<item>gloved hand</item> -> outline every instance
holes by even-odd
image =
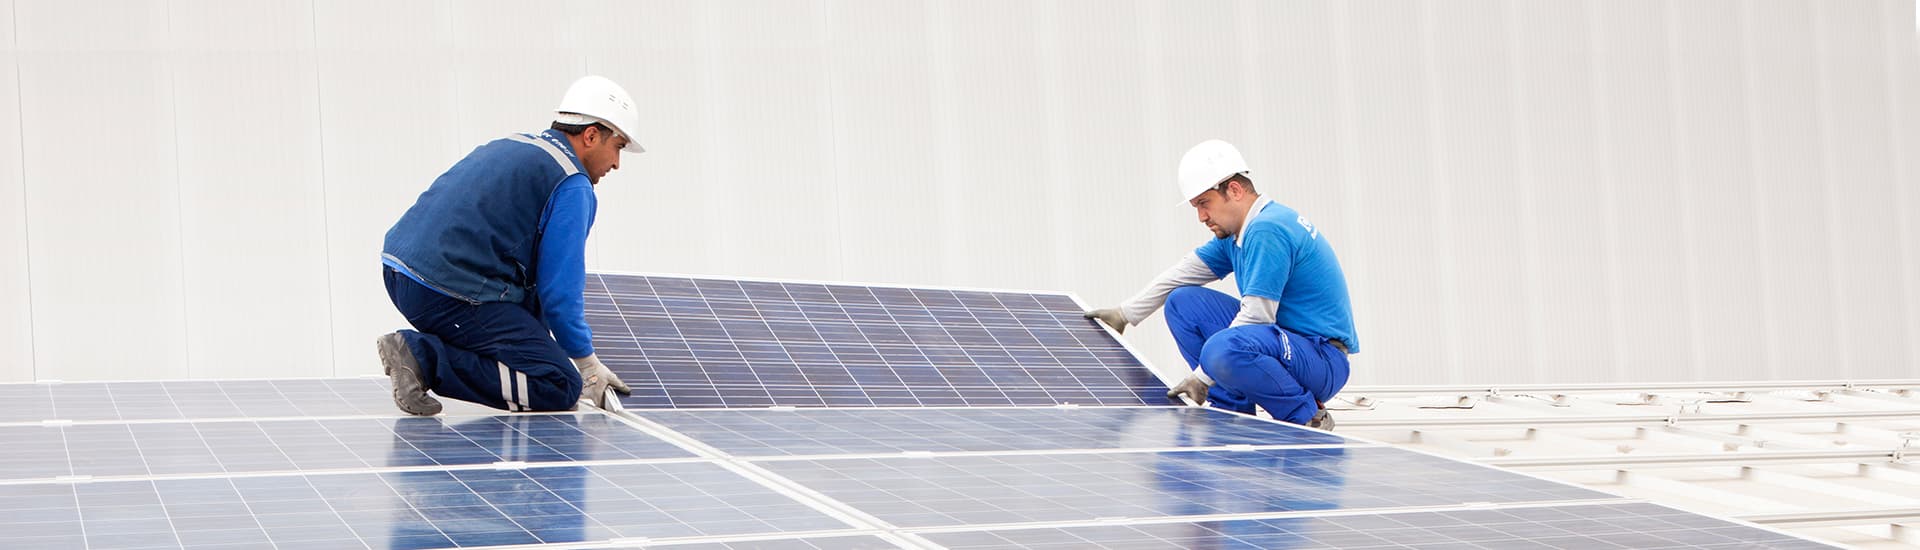
[[[581,375],[583,383],[582,395],[587,398],[597,407],[605,408],[605,391],[610,387],[623,396],[631,395],[631,389],[599,360],[596,353],[585,357],[572,359]]]
[[[1203,378],[1197,368],[1195,371],[1167,392],[1166,396],[1170,400],[1178,401],[1181,395],[1185,395],[1196,404],[1203,404],[1207,401],[1207,397],[1211,382]]]
[[[1127,327],[1128,323],[1125,317],[1118,308],[1103,308],[1085,312],[1082,317],[1089,319],[1098,319],[1114,329],[1116,333],[1123,333]]]

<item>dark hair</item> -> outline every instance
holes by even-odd
[[[560,131],[570,136],[577,136],[584,132],[587,128],[598,128],[603,136],[611,137],[617,134],[603,123],[596,122],[589,124],[568,124],[555,121],[550,125],[551,129]]]
[[[1238,182],[1247,193],[1253,194],[1257,193],[1251,179],[1244,174],[1234,174],[1221,183],[1216,188],[1224,198],[1226,191],[1229,185],[1233,183]]]

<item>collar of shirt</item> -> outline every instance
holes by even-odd
[[[1235,236],[1235,246],[1240,246],[1245,233],[1253,218],[1269,204],[1273,203],[1272,199],[1261,195],[1256,200],[1249,209],[1238,232]]]

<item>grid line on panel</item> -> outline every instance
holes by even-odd
[[[708,308],[712,309],[712,303],[707,297],[705,291],[696,284],[695,289],[703,303],[706,303]],[[763,387],[767,384],[761,378],[758,371],[749,368],[746,372],[754,377],[754,383]],[[719,327],[729,343],[736,341],[731,332],[723,322]],[[749,299],[748,303],[749,307],[753,307],[756,313],[755,317],[758,317],[758,306],[753,304]],[[708,377],[709,383],[713,381],[709,372]]]
[[[296,547],[428,547],[591,542],[622,538],[677,538],[792,534],[845,534],[850,525],[712,462],[573,466],[524,469],[318,474],[0,486],[0,508],[6,511],[8,529],[0,529],[0,546],[121,546],[154,543],[153,538],[171,532],[177,546],[234,545]],[[70,497],[71,506],[46,506],[47,500]]]
[[[501,463],[554,463],[632,461],[668,462],[693,458],[691,454],[610,415],[594,413],[471,417],[302,419],[103,424],[59,426],[0,426],[0,438],[18,442],[0,450],[0,484],[29,483],[68,476],[173,478],[267,473],[452,468]]]
[[[1012,453],[1042,451],[1091,452],[1126,449],[1274,446],[1338,446],[1355,444],[1343,437],[1215,409],[1184,407],[1003,407],[995,408],[891,408],[637,410],[630,413],[737,458],[752,459],[836,456],[882,456],[905,453]]]
[[[804,486],[741,457],[731,454],[700,439],[688,436],[647,418],[634,414],[639,411],[629,411],[625,417],[628,421],[703,457],[710,457],[727,467],[763,486],[789,496],[815,510],[835,517],[858,529],[891,533],[885,537],[919,540],[916,536],[896,533],[897,527],[869,513],[848,505],[809,487]],[[930,543],[919,541],[913,546],[932,547]]]
[[[1291,547],[1340,548],[1659,548],[1682,549],[1711,548],[1828,548],[1832,546],[1781,533],[1647,503],[1596,503],[1475,510],[1448,510],[1326,516],[1152,522],[990,530],[954,530],[920,535],[954,549],[998,547],[1056,548]]]
[[[1113,518],[1226,515],[1327,510],[1381,509],[1475,503],[1552,502],[1618,498],[1589,490],[1475,465],[1385,447],[1349,447],[1252,450],[1199,450],[1033,455],[843,458],[768,462],[763,465],[771,471],[904,528],[964,525],[989,525]]]
[[[0,411],[0,425],[38,424],[52,420],[79,422],[146,421],[234,418],[333,416],[390,416],[398,414],[387,394],[385,378],[354,378],[259,380],[201,380],[25,383],[0,384],[0,400],[12,405]]]
[[[1090,404],[1159,404],[1149,398],[1165,391],[1158,379],[1128,348],[1082,316],[1078,303],[1065,295],[826,284],[595,274],[587,289],[588,317],[603,357],[635,390],[632,407],[889,406]]]
[[[752,538],[734,537],[723,540],[657,541],[649,541],[649,548],[656,542],[662,547],[678,550],[892,550],[908,547],[905,543],[889,540],[886,535],[842,535],[836,534],[795,537],[758,537]]]

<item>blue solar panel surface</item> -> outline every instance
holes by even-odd
[[[392,415],[396,413],[385,378],[336,378],[332,379],[152,381],[140,382],[85,382],[0,384],[0,412],[0,423],[37,423],[48,420],[90,421],[294,417],[365,415]],[[453,402],[448,414],[485,412]]]
[[[962,408],[735,410],[661,410],[635,411],[636,415],[663,425],[734,456],[749,457],[904,453],[908,452],[974,452],[1073,449],[1158,448],[1245,445],[1337,445],[1349,443],[1344,437],[1214,409],[1179,407],[1042,408]]]
[[[418,548],[561,544],[570,547],[661,545],[694,548],[865,548],[928,540],[958,547],[1675,547],[1819,547],[1778,533],[1621,499],[1578,487],[1215,410],[1165,406],[1163,384],[1068,295],[591,274],[587,299],[599,353],[636,389],[627,413],[507,414],[449,400],[449,416],[419,419],[396,414],[384,379],[0,384],[0,506],[0,548]]]
[[[108,412],[65,401],[40,411],[81,421],[0,424],[0,548],[341,548],[413,548],[557,544],[580,546],[664,545],[697,548],[880,548],[917,536],[957,545],[1109,547],[1331,545],[1419,540],[1501,547],[1521,520],[1527,535],[1561,547],[1590,547],[1590,521],[1503,509],[1459,510],[1411,523],[1416,507],[1535,506],[1619,501],[1581,488],[1211,410],[1167,407],[887,408],[636,411],[640,425],[600,413],[405,418],[393,414],[384,383],[358,379],[329,381],[22,385],[50,393],[56,388],[86,388]],[[1667,510],[1600,522],[1648,521],[1645,532],[1605,532],[1595,540],[1612,543],[1686,543],[1694,546],[1796,543],[1794,539]],[[253,400],[245,390],[292,397],[274,413],[314,410],[327,418],[265,418],[235,405]],[[1236,522],[1180,520],[1235,513]],[[1021,529],[1032,522],[1064,522],[1059,529]],[[1259,520],[1260,513],[1315,517]],[[77,474],[97,480],[52,479]]]
[[[875,536],[857,536],[814,537],[743,541],[682,544],[661,547],[676,550],[875,550],[900,548],[901,546]]]
[[[0,481],[74,475],[101,476],[179,475],[251,472],[487,464],[504,461],[551,462],[691,457],[690,453],[601,413],[472,417],[359,418],[299,420],[79,424],[64,426],[0,426],[0,441],[8,442],[0,451]]]
[[[1124,453],[914,457],[778,461],[761,464],[771,471],[905,528],[1113,518],[1262,513],[1618,498],[1603,493],[1472,464],[1383,447],[1217,450]]]
[[[0,485],[0,548],[117,548],[150,547],[411,548],[581,542],[618,539],[732,535],[845,529],[848,525],[715,464],[673,463],[464,470],[215,478],[63,484]]]
[[[1118,525],[923,534],[930,541],[955,549],[1000,548],[1080,549],[1248,548],[1432,549],[1481,548],[1595,549],[1822,549],[1834,547],[1776,532],[1646,503],[1628,503],[1478,510]]]
[[[1080,306],[1068,295],[725,280],[606,274],[588,274],[587,314],[599,356],[635,390],[624,402],[630,408],[759,407],[772,405],[829,406],[1051,405],[1055,404],[1124,405],[1165,404],[1165,386],[1131,352],[1092,321],[1082,318]]]

